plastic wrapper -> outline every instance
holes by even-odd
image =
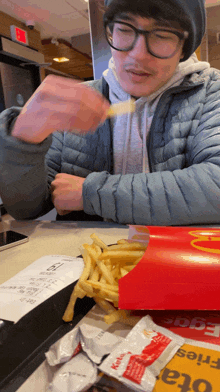
[[[156,377],[164,366],[168,363],[178,350],[184,343],[185,339],[170,331],[156,325],[148,315],[140,320],[130,332],[125,339],[103,362],[99,367],[99,369],[110,376],[115,378],[124,384],[136,391],[151,392],[153,389],[156,381]]]
[[[81,351],[80,334],[80,332],[79,327],[75,327],[73,330],[68,333],[61,339],[52,345],[47,353],[45,353],[46,359],[50,366],[54,366],[58,364],[64,363],[68,361],[75,355],[79,352]]]
[[[104,331],[99,328],[86,324],[80,325],[80,340],[83,351],[87,353],[88,356],[94,363],[99,364],[104,356],[108,354],[118,346],[118,344],[122,342],[124,338],[114,335],[108,332]]]
[[[124,338],[114,335],[99,328],[87,324],[83,324],[80,326],[76,327],[62,338],[51,346],[49,350],[45,355],[48,362],[50,366],[54,366],[68,361],[79,352],[82,350],[87,353],[88,356],[94,363],[99,364],[101,361],[102,357],[108,354],[120,343],[124,340]]]
[[[54,366],[63,364],[55,374],[53,379],[49,386],[48,391],[55,392],[81,392],[86,391],[98,381],[98,377],[97,364],[99,364],[104,356],[109,354],[114,348],[124,340],[124,338],[114,335],[99,328],[86,324],[82,324],[81,326],[76,327],[57,342],[50,347],[49,351],[45,354],[47,361],[50,366]]]
[[[129,388],[114,378],[108,376],[102,373],[100,373],[97,382],[86,392],[132,392],[133,390]]]
[[[85,353],[81,352],[76,355],[69,361],[64,364],[56,373],[54,377],[52,382],[49,384],[48,391],[53,392],[81,392],[86,391],[96,382],[98,377],[97,366],[91,362]]]

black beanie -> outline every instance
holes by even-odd
[[[195,51],[200,45],[203,37],[205,33],[206,25],[206,19],[205,0],[171,0],[172,2],[180,7],[185,15],[188,17],[190,24],[191,28],[189,32],[189,36],[184,47],[184,57],[181,61],[187,60]],[[105,0],[105,5],[108,6],[113,0]],[[166,0],[163,1],[166,3]]]

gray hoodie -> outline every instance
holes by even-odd
[[[147,139],[155,111],[160,98],[163,93],[170,88],[180,85],[186,76],[194,72],[198,72],[210,68],[210,64],[206,62],[202,62],[198,60],[195,52],[187,61],[179,63],[174,74],[170,80],[158,90],[154,93],[147,97],[141,97],[135,101],[136,108],[135,112],[117,116],[112,119],[113,133],[114,161],[114,174],[142,173],[140,172],[149,173],[149,166],[147,150]],[[104,71],[103,76],[109,85],[109,97],[112,104],[127,100],[132,97],[122,89],[117,79],[113,59],[111,58],[108,69]]]

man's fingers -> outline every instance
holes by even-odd
[[[83,206],[82,189],[85,179],[77,176],[71,175],[64,173],[58,173],[55,178],[51,183],[51,195],[52,201],[57,211],[60,215],[64,215],[69,213],[70,211],[77,210],[83,210]]]
[[[87,118],[87,113],[94,113],[98,117],[102,118],[104,113],[108,111],[110,104],[106,98],[98,91],[76,80],[59,77],[53,75],[49,75],[46,79],[47,83],[39,92],[39,94],[42,94],[42,105],[46,105],[46,106],[51,104],[51,98],[54,97],[54,104],[57,103],[56,111],[60,112],[64,111],[66,115],[66,113],[73,114],[73,106],[76,111],[85,110],[85,115]],[[47,98],[49,100],[47,103]],[[57,97],[59,98],[57,101]]]
[[[70,213],[71,212],[73,211],[69,210],[60,210],[58,209],[56,210],[58,214],[62,216],[62,215],[66,215]]]
[[[41,84],[25,105],[18,118],[12,131],[12,135],[25,141],[31,143],[40,143],[48,137],[52,133],[58,130],[68,131],[72,131],[76,133],[84,133],[96,130],[100,123],[104,121],[107,115],[110,104],[98,91],[80,82],[70,79],[49,75]]]

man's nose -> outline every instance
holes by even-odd
[[[147,46],[146,39],[144,35],[139,35],[136,42],[134,47],[129,53],[132,57],[139,58],[146,58],[146,56],[150,56],[152,59],[152,55],[149,52],[147,48]]]

